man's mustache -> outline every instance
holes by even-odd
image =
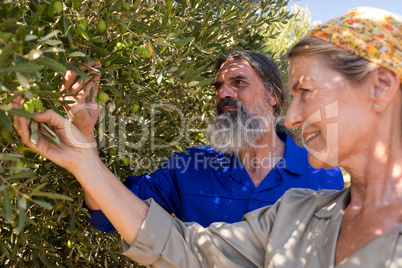
[[[240,100],[236,100],[231,98],[224,98],[226,99],[222,99],[218,104],[216,108],[216,111],[217,115],[221,115],[223,112],[223,108],[227,106],[235,106],[239,107],[242,112],[243,108],[243,104]]]

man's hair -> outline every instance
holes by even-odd
[[[285,86],[279,69],[273,61],[263,54],[257,52],[245,50],[234,50],[227,53],[221,55],[218,59],[215,66],[216,72],[221,68],[222,64],[231,59],[238,59],[247,61],[257,74],[260,78],[269,94],[271,94],[277,99],[277,103],[273,106],[274,112],[274,116],[276,117],[282,114],[285,106],[286,95],[285,92]]]

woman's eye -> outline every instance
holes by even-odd
[[[299,90],[301,91],[301,95],[306,95],[304,94],[310,92],[310,90],[305,88],[300,88]]]

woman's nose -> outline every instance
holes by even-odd
[[[295,128],[300,127],[302,126],[303,118],[301,114],[300,108],[298,104],[293,100],[290,105],[287,111],[285,121],[284,123],[287,128],[291,129]]]

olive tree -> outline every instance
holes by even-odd
[[[105,164],[120,178],[152,171],[174,151],[186,152],[185,148],[205,143],[204,128],[214,109],[212,99],[214,92],[211,83],[214,78],[213,64],[218,55],[228,50],[239,48],[258,50],[270,54],[265,40],[270,37],[265,30],[270,25],[285,22],[293,17],[286,8],[287,0],[234,0],[230,1],[182,0],[143,1],[121,0],[48,0],[0,0],[0,123],[1,127],[0,178],[0,248],[1,252],[0,265],[12,267],[42,266],[53,267],[106,267],[113,266],[136,267],[134,263],[121,255],[121,242],[117,233],[105,234],[96,230],[86,222],[87,210],[83,205],[83,191],[70,173],[62,169],[23,144],[13,128],[13,114],[30,119],[31,139],[34,143],[40,134],[57,145],[58,139],[48,126],[34,124],[34,112],[50,109],[64,115],[62,106],[68,103],[60,98],[65,92],[60,91],[63,74],[69,69],[75,70],[80,77],[91,78],[78,67],[84,62],[93,61],[101,63],[100,93],[97,97],[101,110],[96,132],[99,152]],[[19,96],[24,96],[22,107],[12,107],[12,101]]]

